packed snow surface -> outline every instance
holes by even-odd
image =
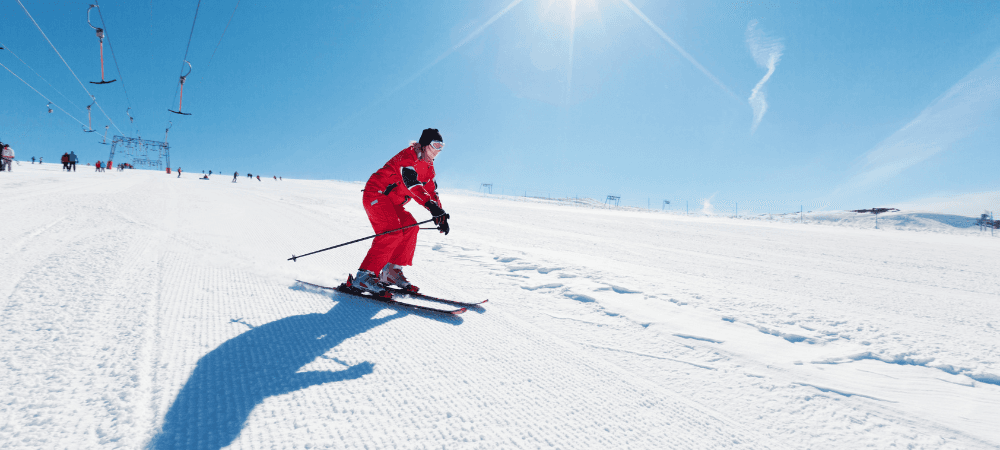
[[[564,448],[998,448],[1000,437],[1000,240],[968,223],[971,218],[907,211],[875,217],[837,212],[735,219],[654,211],[600,208],[595,202],[486,196],[465,192],[443,192],[443,206],[451,215],[451,235],[422,230],[415,262],[405,273],[423,292],[459,299],[490,301],[459,316],[436,315],[304,286],[295,279],[335,286],[356,270],[369,244],[365,242],[291,261],[286,258],[372,234],[361,204],[361,183],[216,177],[207,180],[148,171],[63,173],[57,165],[21,164],[0,175],[3,229],[0,265],[0,448]],[[420,220],[430,217],[419,207],[411,209]]]

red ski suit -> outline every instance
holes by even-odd
[[[374,231],[379,234],[388,231],[417,223],[411,214],[402,207],[411,199],[422,205],[431,200],[442,206],[437,194],[433,162],[424,161],[418,157],[417,149],[420,144],[413,144],[397,154],[370,177],[364,189],[363,204]],[[360,268],[378,274],[387,262],[403,266],[411,266],[419,227],[411,227],[404,230],[376,237]]]

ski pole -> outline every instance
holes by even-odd
[[[412,227],[421,225],[432,221],[435,219],[430,219],[425,221],[409,225],[396,229],[377,234],[363,238],[348,242],[347,242],[309,253],[297,256],[293,255],[290,259],[286,259],[295,262],[299,258],[333,249],[351,244],[398,231]]]

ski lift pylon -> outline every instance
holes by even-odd
[[[101,74],[101,82],[89,82],[95,84],[106,84],[111,83],[116,81],[116,79],[106,81],[104,78],[103,44],[104,32],[103,28],[96,27],[91,23],[90,14],[90,10],[99,6],[92,4],[90,4],[87,13],[88,26],[89,25],[96,31],[96,35],[99,39],[100,43]]]
[[[189,66],[188,72],[180,76],[179,82],[180,84],[180,98],[178,110],[176,111],[169,109],[167,110],[170,112],[181,115],[192,115],[189,113],[182,113],[183,94],[184,84],[186,80],[187,76],[189,76],[193,69],[193,68],[190,62],[185,60],[184,62]]]

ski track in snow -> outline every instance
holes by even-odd
[[[984,262],[1000,245],[983,237],[683,217],[640,212],[591,209],[446,192],[442,199],[454,222],[451,236],[423,233],[408,277],[430,295],[490,302],[453,318],[296,285],[296,278],[334,287],[355,270],[368,247],[363,243],[289,262],[287,257],[370,234],[360,202],[360,184],[328,181],[238,182],[220,176],[208,182],[144,171],[63,174],[56,165],[24,165],[0,178],[5,195],[6,239],[0,253],[4,273],[0,288],[0,448],[840,448],[994,448],[1000,444],[1000,364],[998,360],[1000,271]]]

